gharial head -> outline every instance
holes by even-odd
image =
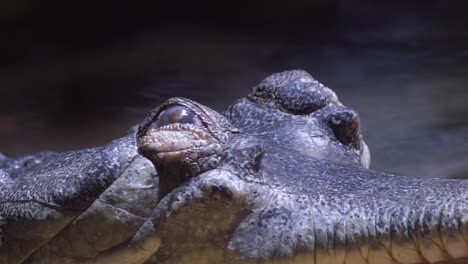
[[[182,104],[196,114],[201,108],[205,114],[192,118],[194,125],[177,125],[165,118],[164,108],[171,110],[171,104],[165,104],[151,115],[140,128],[138,135],[140,152],[161,168],[160,182],[172,182],[143,229],[135,236],[140,241],[150,237],[161,242],[154,260],[158,263],[437,263],[457,263],[468,258],[468,245],[466,241],[468,230],[468,182],[464,181],[399,177],[366,169],[369,163],[368,150],[359,131],[359,121],[355,111],[342,105],[330,90],[310,86],[317,86],[303,71],[293,71],[270,76],[271,89],[256,90],[248,99],[242,99],[232,104],[224,114],[231,124],[219,114],[195,103]],[[194,166],[184,160],[189,155],[207,160],[215,156],[214,162],[202,162]],[[165,125],[172,133],[175,128],[183,132],[174,136],[166,131]],[[164,155],[168,151],[182,151],[183,155]],[[300,87],[299,97],[294,97],[294,87]],[[276,87],[286,83],[285,88],[279,94]],[[181,140],[183,148],[176,147]],[[306,84],[295,85],[298,81]]]
[[[343,105],[333,91],[316,80],[307,72],[300,70],[295,70],[277,73],[267,77],[261,83],[254,87],[248,97],[238,100],[223,113],[230,121],[244,133],[272,133],[277,138],[282,139],[283,143],[302,151],[303,155],[310,155],[326,159],[332,159],[337,161],[358,163],[368,168],[370,164],[370,152],[362,137],[360,121],[357,113],[353,108]],[[279,130],[283,128],[283,133]]]
[[[368,168],[369,162],[369,151],[362,138],[359,119],[356,111],[349,107],[343,106],[338,100],[334,92],[305,76],[300,75],[299,81],[320,86],[311,90],[300,84],[298,96],[290,95],[287,91],[298,92],[287,82],[280,82],[285,88],[278,94],[276,86],[268,85],[271,76],[257,86],[247,99],[241,99],[229,107],[224,116],[205,106],[185,98],[172,98],[153,110],[139,127],[137,134],[137,139],[140,153],[151,160],[158,171],[160,179],[159,199],[191,178],[219,166],[221,161],[234,160],[239,163],[242,155],[233,148],[238,142],[249,141],[256,141],[254,153],[248,154],[256,157],[249,157],[255,160],[256,166],[260,166],[263,149],[267,148],[274,152],[280,153],[291,148],[303,155],[338,162],[360,164]],[[287,100],[293,100],[296,104],[287,104]],[[236,168],[241,171],[248,168]],[[292,82],[297,82],[297,75]]]

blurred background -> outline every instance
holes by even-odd
[[[62,151],[100,145],[125,134],[132,125],[140,122],[150,109],[172,96],[188,97],[221,111],[235,99],[246,95],[252,87],[269,74],[289,69],[305,69],[327,86],[335,90],[342,102],[357,109],[360,114],[365,138],[372,152],[371,168],[393,173],[427,177],[462,177],[468,170],[468,13],[463,1],[389,1],[376,4],[372,1],[310,0],[231,2],[222,1],[205,6],[201,2],[166,1],[162,4],[145,5],[137,2],[108,1],[0,1],[0,151],[11,157],[44,150]]]

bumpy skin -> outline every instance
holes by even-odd
[[[155,170],[148,160],[137,154],[134,134],[117,140],[104,147],[66,153],[47,153],[13,160],[0,156],[0,209],[4,242],[0,248],[0,263],[287,263],[465,263],[468,252],[468,181],[404,178],[369,170],[370,155],[359,131],[359,120],[356,112],[340,103],[333,92],[302,71],[290,71],[273,75],[265,79],[248,98],[237,101],[224,113],[227,120],[220,115],[210,119],[234,124],[242,133],[232,133],[223,144],[223,153],[214,166],[200,174],[186,172],[189,176],[158,203],[158,188]],[[156,111],[146,119],[139,131],[150,126]],[[211,126],[210,133],[216,133],[216,121]],[[149,159],[153,158],[150,152],[142,151]],[[208,115],[218,115],[213,110],[207,110]],[[138,133],[138,141],[145,135]]]
[[[239,132],[223,116],[211,109],[188,99],[182,98],[172,98],[153,110],[151,114],[140,125],[137,133],[139,152],[153,161],[159,176],[159,199],[187,180],[206,171],[217,167],[226,146],[228,144],[232,134]],[[192,124],[183,124],[177,123],[168,124],[163,128],[155,126],[159,117],[167,108],[175,105],[188,110],[203,124],[202,128]],[[184,118],[184,115],[178,117]]]
[[[0,263],[84,263],[88,262],[113,263],[114,251],[138,230],[156,205],[157,189],[156,173],[151,163],[137,153],[134,132],[103,147],[63,153],[45,152],[15,159],[3,158],[0,162],[0,228],[3,242],[0,246]],[[138,250],[134,250],[134,255],[138,257]]]
[[[319,84],[303,71],[291,71],[270,76],[262,84],[262,94],[258,95],[258,88],[254,89],[254,94],[233,104],[224,114],[242,133],[233,137],[218,167],[188,181],[169,194],[159,203],[150,219],[137,234],[138,240],[152,239],[161,241],[161,246],[156,254],[148,263],[379,263],[466,263],[468,254],[468,181],[441,179],[419,179],[390,175],[366,169],[370,158],[360,133],[356,133],[356,112],[341,105],[333,92]]]

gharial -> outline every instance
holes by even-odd
[[[422,179],[390,175],[368,169],[370,161],[369,151],[361,135],[359,119],[356,111],[341,104],[333,91],[321,84],[304,71],[287,71],[271,75],[256,86],[248,97],[236,101],[222,114],[188,99],[173,97],[155,109],[140,125],[138,130],[103,147],[62,153],[46,152],[14,159],[0,158],[0,229],[3,235],[0,250],[0,263],[359,263],[468,263],[468,181],[444,179]]]

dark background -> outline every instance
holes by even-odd
[[[291,1],[219,2],[205,5],[199,2],[167,1],[163,4],[146,5],[134,2],[38,1],[0,1],[0,151],[11,157],[47,149],[61,151],[100,145],[124,134],[130,126],[140,122],[151,108],[172,96],[188,97],[221,111],[235,99],[246,95],[254,85],[271,73],[289,69],[305,69],[321,82],[335,90],[342,101],[360,112],[365,138],[372,152],[372,168],[400,174],[434,177],[446,177],[468,170],[468,13],[463,1],[419,1],[376,3],[372,1]]]

